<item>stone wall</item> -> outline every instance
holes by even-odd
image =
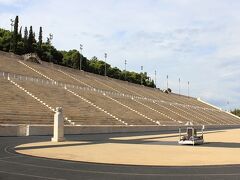
[[[65,126],[65,134],[85,134],[106,133],[117,133],[136,132],[140,132],[167,131],[178,131],[179,126]],[[24,136],[45,135],[52,135],[53,133],[53,126],[43,125],[0,125],[0,136]],[[240,128],[240,125],[224,125],[220,126],[213,125],[209,126],[205,126],[205,130],[211,129],[219,129],[236,128]],[[201,126],[200,126],[196,128],[201,128]],[[180,128],[185,128],[184,126]]]
[[[26,136],[26,125],[0,125],[0,136]]]

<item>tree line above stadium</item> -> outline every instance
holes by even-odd
[[[240,117],[240,109],[235,109],[230,112],[235,115]]]
[[[13,23],[14,27],[11,31],[0,28],[0,50],[8,52],[12,52],[16,54],[21,55],[28,53],[36,53],[43,61],[52,62],[60,65],[65,66],[76,69],[79,69],[80,65],[80,57],[81,59],[82,65],[81,69],[85,71],[90,72],[101,75],[105,75],[105,61],[98,59],[95,55],[92,59],[88,59],[82,55],[79,51],[75,49],[67,51],[61,51],[56,49],[51,43],[52,36],[47,37],[47,41],[43,43],[42,27],[39,28],[38,39],[36,41],[36,34],[33,30],[32,26],[29,27],[29,30],[26,26],[23,30],[21,26],[19,29],[19,19],[17,15]],[[141,84],[141,78],[143,85],[151,87],[155,87],[154,81],[149,77],[148,77],[146,72],[142,73],[131,72],[123,70],[123,71],[116,67],[112,67],[110,64],[106,63],[107,76],[117,79],[124,80],[137,84]]]

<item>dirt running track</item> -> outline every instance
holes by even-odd
[[[187,180],[194,179],[214,180],[225,179],[229,180],[234,179],[240,179],[240,164],[234,163],[234,165],[209,165],[199,166],[195,164],[194,166],[186,166],[158,165],[151,166],[143,165],[125,165],[113,164],[115,162],[95,163],[100,159],[104,159],[105,155],[100,156],[104,151],[100,149],[98,157],[92,162],[72,161],[52,159],[35,157],[16,153],[14,147],[24,144],[49,141],[52,138],[48,136],[33,136],[31,137],[0,137],[0,180],[11,179],[21,179],[25,180],[32,179],[67,179],[71,180],[78,179],[88,180],[92,179],[107,180],[128,180],[132,179],[141,180],[156,179]],[[66,136],[67,140],[72,143],[71,147],[75,148],[79,146],[84,147],[100,145],[116,144],[117,145],[121,144],[134,146],[138,147],[140,145],[157,147],[160,146],[175,148],[180,147],[170,140],[176,139],[176,134],[162,134],[158,132],[153,133],[103,134]],[[240,134],[235,134],[235,140],[229,141],[229,137],[218,142],[217,141],[204,145],[207,147],[185,147],[188,148],[197,148],[201,149],[208,148],[218,148],[236,151],[240,148],[240,143],[236,142],[240,138]],[[39,149],[46,149],[42,143],[35,147],[19,146],[18,151],[29,151],[30,147],[32,152]],[[61,145],[57,144],[56,154],[59,152],[64,153],[71,160],[73,155],[67,151],[60,149],[70,146],[65,144]],[[208,134],[220,134],[226,132],[224,129],[218,132],[215,131]],[[56,148],[56,144],[48,144],[47,148],[52,149]],[[123,150],[116,146],[115,148],[118,148],[118,152],[123,154]],[[240,130],[233,130],[232,132],[236,133]],[[106,150],[104,154],[110,155]],[[120,154],[118,159],[123,159]],[[122,164],[127,163],[124,159]],[[163,136],[168,139],[163,140]],[[112,149],[111,151],[116,151],[116,149]],[[108,150],[110,147],[106,146]],[[129,164],[134,164],[135,162]]]

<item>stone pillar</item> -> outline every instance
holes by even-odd
[[[60,142],[65,140],[64,137],[64,122],[63,118],[62,109],[61,107],[57,107],[56,110],[56,111],[54,115],[54,126],[53,135],[52,142]]]

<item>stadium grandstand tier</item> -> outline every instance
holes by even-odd
[[[213,114],[223,121],[226,122],[227,119],[229,123],[235,124],[239,124],[239,118],[238,118],[226,113],[226,112],[219,111],[218,113],[214,112]],[[229,117],[230,116],[232,117]]]
[[[152,107],[146,105],[146,99],[144,102],[140,102],[138,99],[134,98],[128,98],[116,97],[115,99],[124,104],[125,104],[131,108],[145,115],[150,119],[152,120],[149,120],[156,123],[154,124],[167,125],[180,124],[175,120],[170,118],[166,115],[162,113],[157,109],[151,108]]]
[[[150,120],[145,117],[141,113],[136,111],[136,110],[131,108],[125,104],[122,103],[118,101],[114,98],[104,93],[100,94],[101,93],[96,93],[88,91],[86,91],[80,95],[82,96],[90,101],[96,105],[103,108],[104,109],[108,112],[121,119],[129,125],[156,125],[156,123],[154,123]],[[75,89],[75,92],[80,94],[80,92],[77,92]]]
[[[25,92],[17,88],[6,79],[0,78],[0,96],[1,102],[0,107],[1,105],[0,112],[1,116],[0,117],[0,123],[3,124],[52,124],[53,122],[53,112],[49,111],[46,107],[39,105],[41,104],[29,96],[27,96]]]
[[[115,120],[115,119],[108,115],[81,99],[77,98],[70,93],[63,87],[53,86],[55,85],[49,84],[42,84],[27,82],[22,81],[17,83],[28,90],[32,93],[35,94],[41,99],[48,104],[53,107],[62,107],[64,110],[64,115],[65,117],[76,125],[116,125],[121,124],[121,123]]]
[[[113,91],[113,89],[112,89],[104,84],[104,83],[99,82],[96,78],[92,78],[91,76],[87,75],[87,73],[86,72],[77,70],[64,67],[63,66],[55,65],[54,69],[60,72],[65,75],[65,76],[75,80],[75,83],[79,83],[77,84],[91,88],[95,88],[104,90]]]
[[[0,124],[52,124],[53,120],[53,114],[56,107],[63,107],[64,116],[66,125],[82,125],[86,126],[99,125],[121,126],[119,125],[168,126],[180,126],[185,124],[190,121],[197,125],[233,125],[240,124],[240,119],[194,98],[172,93],[167,94],[157,89],[147,87],[86,72],[77,70],[46,62],[40,64],[24,61],[15,57],[8,57],[0,53],[0,83],[1,92],[0,96],[1,100],[0,119]]]
[[[52,63],[48,63],[48,66],[40,64],[38,64],[30,62],[23,61],[19,61],[19,63],[23,66],[24,66],[30,70],[28,71],[32,71],[33,74],[38,75],[51,81],[58,81],[60,82],[73,84],[77,82],[76,81],[68,77],[60,72],[55,70]]]

